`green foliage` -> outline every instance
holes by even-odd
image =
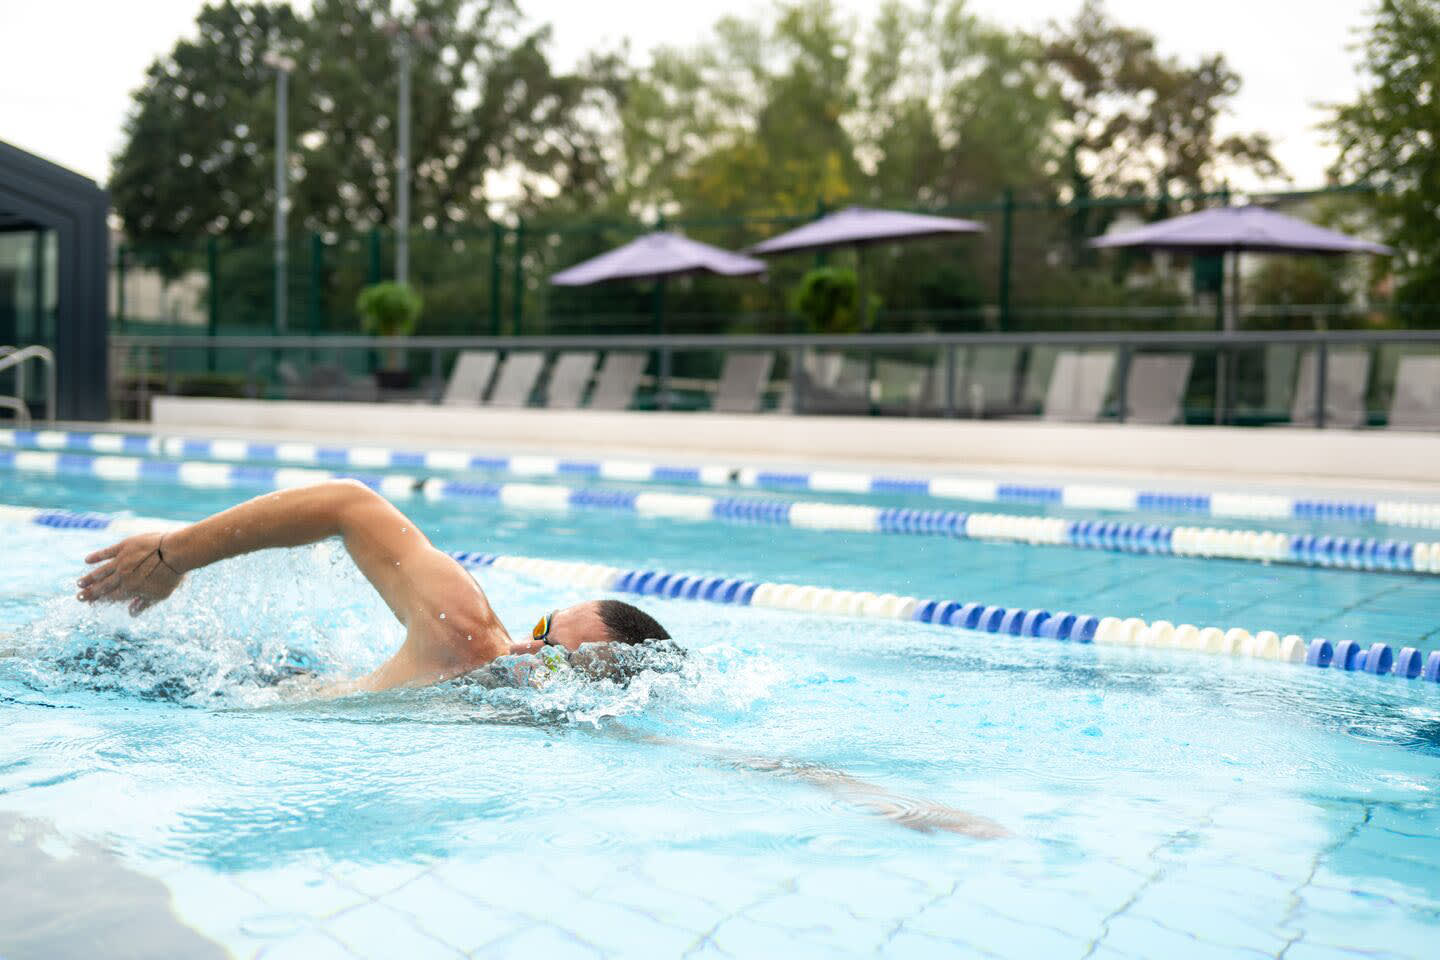
[[[263,233],[272,221],[276,74],[263,60],[272,51],[294,59],[289,101],[291,223],[298,229],[320,231],[365,230],[393,219],[397,42],[382,27],[392,15],[390,0],[315,0],[303,14],[288,4],[224,0],[205,6],[197,18],[197,36],[183,39],[149,67],[144,85],[136,92],[109,190],[130,242],[146,246],[211,233]],[[554,72],[545,54],[548,32],[526,28],[512,0],[418,0],[412,17],[428,26],[429,38],[412,41],[412,207],[414,223],[421,229],[488,219],[496,170],[504,170],[513,209],[538,210],[550,196],[563,195],[569,204],[594,203],[610,191],[600,116],[619,88],[614,58],[591,57],[574,76]]]
[[[857,306],[859,296],[856,271],[843,267],[819,267],[809,271],[791,291],[789,301],[790,311],[804,321],[809,333],[844,334],[861,332],[867,326],[861,322]],[[866,298],[870,300],[869,311],[872,321],[879,304],[879,299],[872,294]]]
[[[1440,220],[1434,214],[1440,203],[1440,101],[1440,7],[1430,0],[1381,0],[1374,12],[1374,22],[1362,49],[1363,92],[1353,103],[1336,106],[1329,126],[1341,149],[1334,173],[1374,185],[1377,189],[1369,201],[1388,242],[1401,252],[1394,262],[1399,278],[1396,298],[1408,303],[1432,305],[1440,303]]]
[[[1219,187],[1222,169],[1247,168],[1267,178],[1281,173],[1268,137],[1260,133],[1219,137],[1215,122],[1240,90],[1241,79],[1221,54],[1208,55],[1190,66],[1160,53],[1154,36],[1142,30],[1123,27],[1110,19],[1101,0],[1087,0],[1071,23],[1053,26],[1045,50],[1063,106],[1062,136],[1067,142],[1071,176],[1082,181],[1087,192],[1155,194],[1197,193]]]
[[[419,293],[406,284],[387,282],[372,285],[361,291],[356,302],[356,309],[362,320],[363,328],[366,332],[385,337],[407,336],[414,330],[423,308],[423,302]]]

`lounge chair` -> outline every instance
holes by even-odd
[[[870,410],[866,364],[838,352],[832,353],[813,352],[805,355],[795,379],[799,394],[796,410],[805,414],[866,415]]]
[[[612,352],[607,353],[598,374],[588,405],[588,409],[605,410],[624,410],[630,407],[641,378],[649,361],[649,356],[644,353]]]
[[[1325,405],[1325,423],[1327,427],[1358,428],[1367,422],[1366,398],[1370,364],[1369,351],[1357,350],[1327,350]],[[1316,353],[1313,349],[1301,356],[1291,409],[1291,424],[1299,426],[1315,426]]]
[[[578,408],[592,377],[598,358],[597,352],[561,352],[552,367],[546,391],[546,406],[553,409],[573,409]]]
[[[1051,345],[1038,344],[1028,347],[1024,352],[1024,374],[1020,386],[1017,410],[1023,413],[1034,413],[1043,411],[1056,361],[1063,348]]]
[[[452,370],[442,398],[443,405],[476,406],[481,404],[496,368],[497,356],[494,351],[463,351],[459,355]]]
[[[1293,398],[1292,391],[1295,384],[1300,351],[1296,346],[1285,344],[1267,344],[1264,350],[1264,416],[1269,420],[1279,420],[1286,416]]]
[[[351,377],[341,366],[334,364],[319,364],[310,366],[302,376],[289,360],[282,360],[276,367],[276,372],[280,379],[287,399],[307,401],[374,401],[380,397],[373,377]]]
[[[545,362],[544,353],[537,351],[512,351],[507,353],[489,397],[485,402],[485,406],[514,407],[523,407],[528,405]]]
[[[1051,377],[1042,417],[1050,421],[1091,422],[1099,418],[1111,383],[1116,358],[1114,351],[1062,351],[1057,357]]]
[[[893,415],[918,415],[924,406],[935,376],[935,371],[923,365],[901,361],[880,359],[875,362],[876,380],[876,403],[880,412]],[[943,393],[943,358],[940,372],[941,382],[940,389]]]
[[[763,393],[769,382],[774,363],[774,353],[768,352],[730,352],[726,356],[711,408],[714,412],[754,413],[759,411]]]
[[[1181,419],[1181,405],[1187,389],[1193,365],[1193,355],[1186,353],[1169,354],[1138,354],[1131,358],[1126,376],[1125,421],[1166,425],[1175,423]]]
[[[957,400],[962,409],[967,409],[973,417],[1010,415],[1017,411],[1018,375],[1020,348],[1015,346],[980,346],[973,349],[963,376]]]
[[[1440,356],[1405,356],[1399,364],[1386,428],[1406,430],[1440,430]]]

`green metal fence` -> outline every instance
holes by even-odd
[[[870,290],[880,298],[877,332],[1215,329],[1225,278],[1215,259],[1094,251],[1086,243],[1124,218],[1138,223],[1231,200],[1225,191],[1185,197],[1088,198],[1065,203],[1007,193],[991,202],[926,211],[975,219],[986,225],[985,233],[878,246],[867,253],[863,265]],[[609,333],[757,333],[800,333],[802,323],[788,309],[789,292],[816,263],[854,264],[851,251],[773,257],[763,279],[692,277],[669,282],[659,303],[654,283],[621,283],[582,288],[553,287],[548,276],[658,225],[595,217],[564,222],[491,223],[413,233],[409,239],[412,282],[426,299],[418,334],[433,336],[559,335]],[[140,334],[359,334],[355,300],[363,286],[390,278],[395,255],[392,231],[374,230],[362,234],[292,235],[287,253],[288,329],[275,329],[272,240],[257,236],[221,236],[166,246],[120,246],[115,252],[112,330]],[[1255,329],[1432,325],[1432,311],[1402,311],[1372,298],[1360,263],[1325,268],[1350,272],[1348,293],[1327,302],[1245,303],[1243,325]],[[741,249],[828,210],[824,201],[806,215],[759,213],[683,217],[657,224],[728,249]],[[1339,187],[1273,197],[1302,215],[1364,187]]]

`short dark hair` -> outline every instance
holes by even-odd
[[[626,602],[615,600],[603,600],[597,602],[597,612],[613,642],[636,644],[651,640],[670,640],[670,635],[654,618],[644,611]]]

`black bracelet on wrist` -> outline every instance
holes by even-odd
[[[184,576],[166,561],[163,552],[163,533],[157,543],[156,554],[161,563],[178,576]]]

